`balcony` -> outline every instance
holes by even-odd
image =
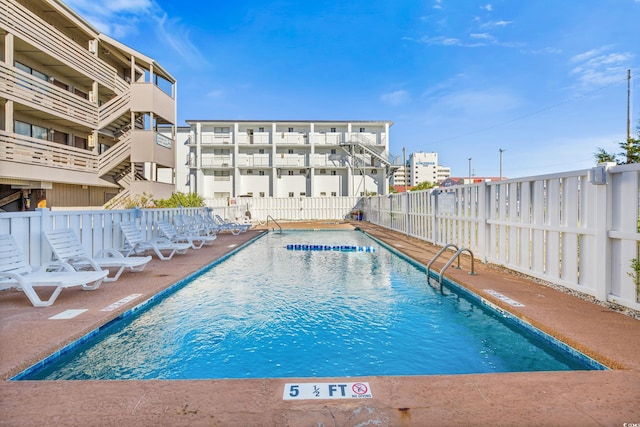
[[[298,166],[303,167],[307,166],[306,161],[306,155],[294,154],[290,154],[280,153],[282,154],[277,154],[274,161],[274,165],[278,167],[296,167]]]
[[[326,132],[328,133],[312,133],[310,136],[312,143],[318,145],[339,145],[343,140],[343,133],[339,132],[332,133]]]
[[[173,145],[173,140],[161,134],[154,131],[136,130],[131,131],[131,162],[135,163],[144,162],[155,163],[164,167],[175,168],[175,159]]]
[[[237,157],[237,167],[271,167],[271,154],[239,154]]]
[[[270,145],[270,132],[254,132],[253,134],[245,132],[238,132],[236,140],[238,144],[259,145]]]
[[[90,128],[96,128],[98,123],[98,106],[70,92],[60,88],[49,82],[35,77],[18,69],[8,66],[0,61],[0,92],[5,98],[34,109],[55,115],[63,119],[82,124]]]
[[[201,133],[201,145],[228,145],[232,144],[232,133]]]
[[[117,75],[117,70],[106,62],[96,57],[88,51],[88,45],[83,47],[50,24],[39,17],[33,14],[20,4],[13,0],[0,0],[0,28],[15,35],[41,51],[71,68],[80,72],[117,93],[122,93],[128,90],[129,85]]]
[[[302,145],[309,144],[308,138],[306,133],[292,132],[279,132],[274,135],[273,142],[278,145]]]
[[[228,168],[232,167],[232,156],[228,155],[207,155],[203,154],[201,157],[200,166],[202,168]]]
[[[131,86],[131,110],[135,112],[152,112],[157,116],[161,117],[171,124],[176,122],[176,108],[175,100],[161,89],[152,83],[133,83]]]

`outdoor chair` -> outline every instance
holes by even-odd
[[[90,271],[76,271],[70,264],[60,261],[49,262],[36,270],[31,267],[25,259],[12,235],[0,235],[0,291],[13,288],[23,291],[34,307],[47,307],[53,304],[62,290],[71,287],[80,286],[85,290],[97,290],[109,272],[104,270]],[[54,287],[54,290],[47,300],[41,299],[34,287]]]
[[[125,239],[125,246],[120,251],[126,256],[133,254],[142,254],[149,250],[153,250],[160,260],[170,260],[176,254],[185,254],[191,245],[187,243],[175,243],[166,238],[159,238],[148,240],[134,222],[123,222],[119,224]],[[164,251],[169,253],[166,255],[162,252]]]
[[[98,251],[93,257],[85,250],[75,232],[69,228],[50,230],[44,232],[45,238],[52,249],[54,256],[59,260],[69,263],[77,270],[84,270],[88,268],[99,269],[117,269],[117,272],[111,277],[107,276],[103,281],[108,282],[117,280],[125,269],[135,272],[143,271],[146,266],[152,258],[151,256],[138,257],[136,256],[126,256],[114,249]]]
[[[178,232],[173,225],[166,221],[160,221],[156,223],[157,229],[169,240],[175,243],[181,243],[185,242],[190,244],[192,249],[199,249],[204,245],[211,245],[216,240],[217,236],[215,235],[202,235],[188,231],[184,232]]]

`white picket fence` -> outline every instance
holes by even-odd
[[[498,264],[522,273],[593,296],[599,300],[613,302],[635,309],[640,309],[637,289],[633,280],[632,259],[638,259],[639,232],[639,192],[640,165],[602,166],[594,169],[443,188],[432,190],[365,198],[365,220],[438,245],[453,244],[460,248],[469,248],[480,261]]]
[[[150,237],[155,233],[151,224],[159,220],[171,220],[176,213],[212,212],[229,219],[244,219],[246,213],[250,211],[252,221],[266,221],[268,217],[279,221],[296,220],[342,220],[356,208],[364,210],[366,221],[439,245],[451,244],[470,249],[478,260],[502,265],[510,269],[611,302],[640,310],[631,264],[631,259],[637,259],[640,236],[638,232],[640,164],[604,167],[570,172],[375,197],[261,198],[239,198],[230,205],[228,199],[206,199],[207,208],[57,211],[42,209],[30,212],[0,213],[0,234],[13,234],[32,265],[37,266],[50,259],[50,250],[42,238],[42,231],[63,227],[75,228],[88,251],[122,247],[122,243],[118,222],[135,220],[145,227]]]

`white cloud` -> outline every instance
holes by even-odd
[[[112,0],[106,1],[84,0],[66,0],[67,4],[101,32],[119,40],[138,33],[144,24],[151,25],[158,39],[173,49],[178,57],[193,66],[204,66],[207,62],[198,49],[189,39],[189,29],[178,20],[169,18],[162,8],[152,0]]]
[[[410,95],[408,91],[404,90],[397,90],[392,92],[381,95],[381,100],[385,103],[392,106],[398,106],[403,104],[409,101]]]
[[[481,6],[481,9],[483,9],[487,11],[492,11],[493,8],[491,4],[488,4],[484,6]]]
[[[626,70],[630,68],[635,55],[629,52],[608,52],[608,47],[593,49],[574,56],[569,61],[574,65],[569,74],[575,75],[577,79],[578,85],[584,88],[607,85],[623,79],[626,74]]]
[[[442,9],[442,0],[435,0],[435,2],[432,7],[435,9]]]

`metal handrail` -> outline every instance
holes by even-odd
[[[267,215],[267,220],[266,225],[268,229],[269,224],[269,220],[273,221],[278,227],[279,228],[279,232],[282,233],[282,228],[278,222],[272,217],[270,216],[272,215]]]
[[[460,261],[459,260],[459,256],[462,252],[466,251],[470,254],[471,258],[471,270],[469,274],[471,275],[475,275],[474,266],[474,256],[471,250],[467,248],[462,248],[458,250],[457,251],[453,256],[445,265],[439,274],[439,283],[441,286],[442,282],[442,278],[445,271],[457,257],[458,261],[458,268],[460,268],[459,265]]]
[[[447,244],[435,255],[427,265],[426,274],[427,272],[427,280],[429,280],[429,274],[431,265],[435,262],[435,261],[444,251],[450,247],[454,247],[458,252],[459,248],[454,244]],[[458,262],[458,268],[460,268],[459,263],[459,259]]]

